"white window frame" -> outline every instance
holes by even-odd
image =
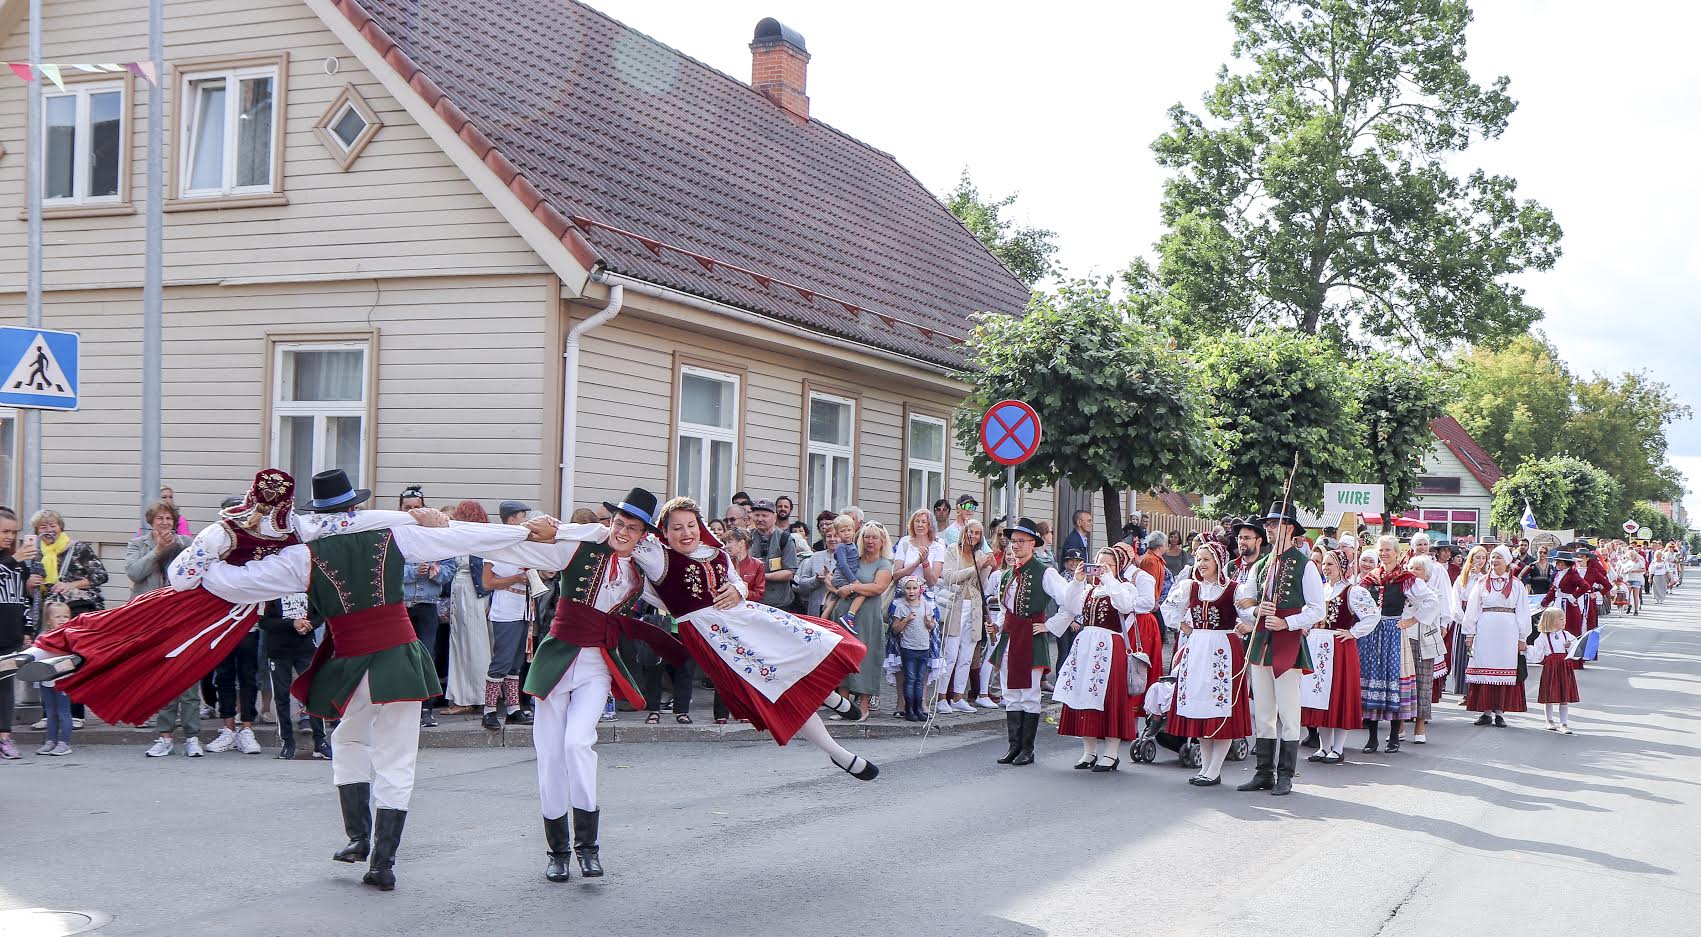
[[[21,477],[18,458],[22,443],[21,435],[22,431],[20,411],[10,408],[0,408],[0,421],[12,421],[12,435],[10,451],[0,449],[0,463],[5,463],[0,469],[0,504],[18,508]]]
[[[295,342],[278,341],[273,344],[272,379],[270,388],[269,465],[283,465],[285,456],[281,451],[282,422],[285,417],[313,416],[313,472],[317,473],[334,467],[326,446],[327,428],[331,417],[360,417],[361,425],[358,459],[359,477],[352,480],[356,487],[371,487],[371,480],[366,478],[373,429],[370,403],[373,350],[371,341],[308,341]],[[290,354],[308,352],[361,351],[360,399],[355,401],[291,401],[283,399],[283,390],[287,375],[286,363]]]
[[[837,510],[843,506],[829,503],[832,499],[832,472],[834,459],[843,458],[847,464],[847,503],[855,503],[857,488],[857,470],[856,449],[859,425],[857,399],[827,392],[812,390],[807,394],[804,421],[805,448],[803,496],[807,515],[811,517],[823,510]],[[848,445],[843,445],[816,441],[810,432],[813,407],[817,400],[849,408],[850,441]],[[817,504],[810,483],[810,465],[813,458],[818,455],[826,459],[826,471],[825,482],[829,489],[825,494],[826,500]]]
[[[909,497],[909,477],[911,471],[919,470],[923,472],[921,498],[925,503],[908,504],[905,513],[906,518],[918,510],[932,508],[927,493],[927,473],[938,473],[940,497],[946,497],[946,461],[951,443],[946,420],[925,414],[910,412],[905,429],[905,442],[906,462],[904,478],[905,499]],[[917,457],[912,442],[912,425],[918,421],[939,427],[941,441],[940,458],[937,462]]]
[[[179,198],[194,199],[273,194],[278,191],[280,149],[277,145],[283,111],[281,68],[274,64],[259,66],[185,72],[178,83],[178,98],[181,114],[177,139],[179,156],[177,165]],[[271,109],[271,131],[267,140],[268,178],[264,185],[235,186],[237,153],[237,129],[240,82],[255,78],[270,78],[273,97]],[[222,78],[225,83],[224,153],[220,187],[215,188],[190,189],[195,152],[197,101],[192,89],[195,82]]]
[[[731,465],[720,505],[723,509],[730,505],[732,495],[738,490],[740,458],[739,431],[741,417],[742,379],[740,375],[681,363],[678,369],[680,377],[675,394],[676,427],[673,444],[676,448],[676,457],[670,482],[677,496],[691,497],[698,502],[701,509],[707,513],[715,501],[707,490],[712,474],[712,444],[719,441],[730,444],[732,451]],[[690,422],[685,419],[683,401],[684,377],[688,375],[732,385],[730,428]],[[700,453],[700,477],[705,490],[701,492],[680,491],[680,471],[685,455],[680,439],[685,436],[695,437],[702,442]]]
[[[130,104],[127,82],[123,80],[68,83],[65,91],[43,92],[37,142],[45,161],[47,153],[47,109],[49,100],[57,98],[73,98],[76,102],[76,114],[74,123],[72,196],[66,197],[42,198],[43,208],[118,205],[124,203],[129,162]],[[116,92],[120,95],[120,118],[117,191],[106,196],[89,196],[88,191],[92,171],[91,95]]]

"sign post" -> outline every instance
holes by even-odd
[[[1633,536],[1637,534],[1641,528],[1638,522],[1631,520],[1627,520],[1621,527],[1627,535]]]
[[[992,405],[983,416],[980,426],[980,441],[987,456],[995,462],[1007,466],[1005,516],[1007,525],[1016,522],[1015,466],[1029,460],[1036,452],[1042,436],[1039,416],[1028,404],[1008,398]]]

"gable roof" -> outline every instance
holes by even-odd
[[[1431,430],[1484,488],[1492,491],[1495,484],[1506,476],[1493,459],[1453,417],[1444,415],[1429,423]]]
[[[1030,291],[891,156],[813,119],[801,123],[748,86],[573,0],[333,0],[335,6],[557,237],[588,264],[933,363],[960,368],[974,312],[1020,313]]]

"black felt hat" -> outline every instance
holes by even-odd
[[[641,521],[647,529],[659,535],[662,531],[655,525],[658,497],[644,488],[633,488],[624,500],[617,503],[603,502],[603,506],[612,513],[622,513]]]
[[[370,489],[355,489],[343,469],[331,469],[314,475],[311,480],[312,500],[309,505],[309,510],[316,513],[332,513],[348,510],[368,500],[371,495]]]

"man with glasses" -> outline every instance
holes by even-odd
[[[962,535],[963,530],[969,521],[973,520],[978,508],[978,499],[970,495],[965,494],[958,497],[956,504],[956,514],[953,523],[941,533],[942,542],[949,548],[956,548]]]

